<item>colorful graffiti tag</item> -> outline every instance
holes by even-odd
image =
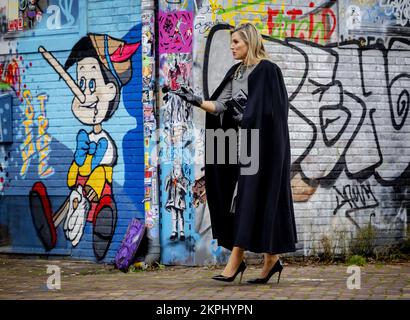
[[[77,1],[69,0],[60,1],[32,0],[23,0],[19,1],[9,1],[7,7],[7,33],[14,33],[32,29],[40,30],[44,29],[49,30],[58,30],[64,28],[72,27],[78,20],[79,4]]]
[[[143,69],[142,73],[143,81],[143,94],[142,99],[143,105],[144,127],[144,188],[145,224],[147,228],[147,236],[149,240],[148,252],[145,259],[146,263],[150,264],[160,259],[159,211],[158,186],[158,177],[157,134],[156,130],[157,126],[157,106],[154,93],[155,87],[155,36],[154,32],[155,28],[155,13],[152,11],[145,11],[142,16],[142,51]]]
[[[163,263],[194,264],[224,262],[225,252],[212,237],[204,180],[204,112],[160,90],[165,87],[177,90],[184,84],[206,99],[234,61],[229,50],[229,27],[244,22],[253,22],[264,35],[266,50],[283,71],[289,92],[292,153],[292,183],[299,234],[302,241],[297,248],[307,255],[320,247],[321,237],[347,231],[350,238],[365,225],[374,226],[380,239],[395,240],[404,238],[408,221],[409,169],[410,160],[407,129],[410,106],[409,32],[408,1],[382,0],[243,1],[229,0],[160,0],[157,17],[154,10],[142,15],[142,25],[116,31],[130,30],[122,40],[103,34],[89,34],[71,48],[66,64],[60,65],[67,51],[50,52],[41,47],[35,67],[48,63],[44,69],[52,76],[31,68],[26,56],[18,54],[12,37],[31,40],[31,34],[41,35],[45,47],[51,49],[53,41],[45,40],[46,31],[78,27],[81,2],[69,0],[49,1],[20,1],[0,1],[0,30],[3,50],[0,59],[0,89],[12,95],[17,105],[13,109],[17,131],[13,147],[0,144],[0,194],[4,195],[29,194],[32,217],[30,243],[37,234],[45,249],[60,254],[60,249],[73,250],[74,255],[89,255],[87,247],[98,260],[107,258],[107,250],[120,242],[113,236],[124,232],[125,217],[143,202],[148,237],[156,251],[149,251],[147,263],[159,258],[160,244]],[[99,3],[93,3],[91,16],[93,32],[105,23],[98,13],[112,17],[114,10],[105,8]],[[16,232],[7,225],[9,216],[0,215],[0,244],[10,245]],[[142,69],[132,69],[139,60],[134,34],[141,34]],[[124,125],[119,135],[115,125],[123,120],[132,122],[131,130]],[[135,176],[143,172],[144,190],[135,184]],[[56,132],[59,122],[66,122],[65,132]],[[55,120],[59,109],[65,120]],[[65,97],[73,100],[62,103],[57,98]],[[143,140],[139,134],[143,118]],[[155,18],[159,28],[155,31]]]
[[[158,20],[159,24],[159,53],[190,53],[192,48],[193,34],[193,16],[191,12],[183,12],[174,12],[168,13],[160,12]]]
[[[210,1],[208,13],[211,13],[213,22],[227,23],[233,25],[252,21],[262,33],[270,36],[275,39],[296,38],[308,40],[318,43],[326,43],[330,41],[335,34],[337,23],[337,14],[333,10],[334,1],[327,1],[323,2],[318,5],[314,2],[309,2],[304,8],[286,8],[285,2],[281,2],[279,9],[272,6],[277,3],[279,7],[279,1],[273,1],[259,0],[246,3],[237,4],[237,2],[232,0],[226,1],[221,1]],[[200,22],[194,27],[209,30],[209,21],[205,22]]]
[[[16,58],[12,58],[11,61],[0,62],[0,89],[13,89],[19,97],[21,93],[22,76],[19,63]],[[22,57],[19,58],[22,60]]]
[[[21,103],[20,108],[24,118],[22,121],[22,130],[24,138],[20,146],[21,157],[23,162],[20,171],[20,177],[25,177],[31,161],[34,157],[38,157],[38,174],[40,178],[47,178],[54,174],[54,169],[48,164],[48,160],[50,151],[50,146],[52,138],[48,133],[48,120],[46,112],[46,103],[48,98],[46,94],[42,93],[34,97],[31,91],[23,81],[24,73],[34,66],[34,64],[25,62],[23,56],[14,56],[8,61],[0,63],[0,88],[7,91],[12,90],[19,99]]]

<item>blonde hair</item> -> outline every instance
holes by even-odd
[[[237,26],[231,33],[232,34],[238,32],[242,40],[247,44],[248,48],[247,56],[244,61],[244,64],[247,65],[252,61],[269,60],[270,59],[266,52],[263,44],[263,40],[261,35],[254,25],[250,23],[244,23]]]

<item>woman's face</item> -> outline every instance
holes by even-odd
[[[234,60],[245,60],[247,56],[248,50],[248,46],[241,38],[238,32],[234,32],[231,37],[231,48]]]

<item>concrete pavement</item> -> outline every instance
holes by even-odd
[[[314,265],[286,264],[279,284],[276,284],[277,274],[265,285],[247,285],[246,280],[258,276],[260,266],[250,265],[244,274],[242,283],[238,284],[239,276],[234,283],[224,283],[211,280],[212,275],[219,274],[222,270],[222,266],[214,267],[196,267],[166,266],[161,270],[124,273],[114,269],[112,265],[105,265],[81,261],[32,258],[17,258],[0,255],[0,300],[39,299],[69,299],[82,300],[93,299],[178,300],[200,299],[205,300],[238,300],[247,299],[254,300],[264,299],[331,300],[338,299],[344,300],[381,299],[385,300],[410,299],[410,262],[387,264],[370,264],[347,273],[347,265]],[[57,266],[61,271],[61,289],[49,290],[47,286],[47,280],[51,286],[56,284],[56,274],[52,266]],[[360,289],[348,289],[348,284],[358,286],[360,283]],[[350,275],[355,277],[355,282],[347,279]]]

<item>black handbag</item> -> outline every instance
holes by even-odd
[[[239,91],[239,92],[232,97],[232,99],[226,102],[225,103],[232,116],[232,117],[238,124],[242,120],[243,114],[246,107],[248,95],[247,97],[246,93],[242,90]]]

